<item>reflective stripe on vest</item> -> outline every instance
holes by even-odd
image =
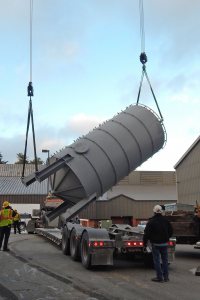
[[[3,209],[0,212],[0,227],[8,226],[8,225],[12,224],[12,210],[10,209],[5,209],[7,208]]]

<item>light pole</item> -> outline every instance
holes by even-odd
[[[50,154],[50,150],[46,149],[42,149],[43,154],[44,153],[47,153],[47,165],[49,165],[49,164],[50,160],[49,162]],[[49,178],[48,176],[47,183],[47,195],[48,197],[49,189]]]

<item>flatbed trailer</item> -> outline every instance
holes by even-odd
[[[61,246],[62,240],[62,234],[60,229],[56,228],[35,228],[34,233],[36,233],[42,236],[43,236],[53,242],[59,246]]]
[[[109,229],[84,227],[79,224],[75,224],[68,221],[62,229],[54,228],[36,228],[34,232],[48,239],[62,248],[63,254],[68,255],[75,261],[81,261],[83,266],[87,269],[90,269],[95,266],[113,265],[113,258],[119,254],[126,256],[131,254],[132,258],[136,255],[142,257],[145,266],[153,266],[151,247],[147,247],[148,251],[144,251],[143,242],[143,234],[136,229],[138,228],[123,224],[113,224]],[[168,246],[169,261],[172,262],[174,257],[176,243],[175,239],[171,239]]]

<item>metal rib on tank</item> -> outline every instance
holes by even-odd
[[[65,163],[63,167],[51,176],[51,180],[54,194],[69,202],[76,203],[84,197],[88,197],[94,193],[100,196],[144,162],[162,148],[166,140],[165,130],[161,120],[150,108],[140,105],[131,105],[123,111],[90,132],[86,135],[80,138],[72,144],[50,158],[50,164],[63,157],[68,155],[72,158]]]

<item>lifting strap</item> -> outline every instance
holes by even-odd
[[[32,129],[34,152],[35,171],[38,171],[38,161],[36,151],[36,145],[35,136],[34,125],[33,114],[32,101],[31,97],[35,96],[34,95],[33,91],[32,78],[32,27],[33,7],[33,0],[30,0],[30,80],[28,85],[27,92],[29,99],[29,104],[28,113],[27,124],[26,135],[24,153],[23,163],[22,176],[21,176],[23,180],[25,173],[25,169],[27,153],[27,149],[28,135],[30,122],[31,120]]]
[[[137,99],[137,105],[138,105],[140,98],[141,91],[144,77],[144,74],[146,78],[150,88],[152,94],[156,105],[160,116],[161,122],[163,122],[163,117],[162,115],[156,99],[156,97],[152,87],[146,70],[147,56],[145,52],[145,41],[144,22],[144,13],[143,4],[143,0],[139,0],[140,21],[140,26],[141,44],[141,48],[140,61],[142,64],[142,72]]]

